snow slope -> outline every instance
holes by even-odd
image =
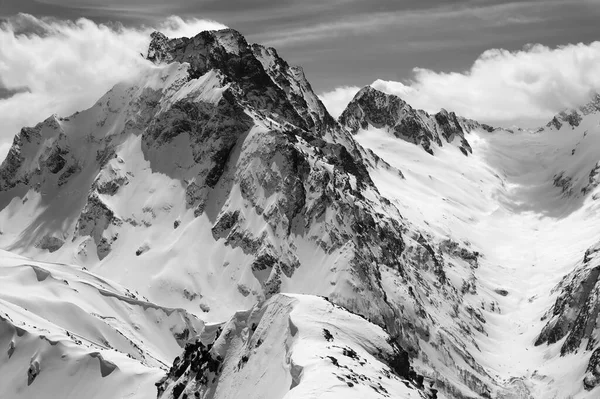
[[[357,133],[356,139],[363,146],[372,150],[403,173],[405,180],[384,170],[370,170],[373,180],[384,196],[391,199],[403,215],[431,235],[434,241],[442,241],[448,238],[469,243],[469,247],[484,255],[472,277],[475,287],[465,299],[466,306],[481,307],[486,321],[484,332],[475,332],[477,347],[469,349],[476,361],[518,397],[549,398],[594,398],[598,392],[585,390],[583,380],[592,351],[596,346],[596,328],[595,321],[588,323],[583,345],[578,343],[561,357],[561,345],[575,322],[560,324],[563,334],[549,346],[537,341],[549,318],[556,319],[562,310],[550,310],[561,291],[559,284],[565,276],[589,262],[593,251],[585,251],[597,243],[600,234],[597,197],[596,173],[600,144],[599,113],[593,112],[581,116],[577,126],[564,124],[558,129],[552,124],[535,132],[522,131],[516,132],[475,130],[466,136],[474,152],[467,158],[455,147],[441,147],[434,157],[397,138],[389,130],[370,127]],[[580,312],[585,313],[584,301],[571,307],[569,319],[575,319]],[[457,274],[456,278],[468,281],[468,276]],[[593,260],[585,269],[592,270],[596,264]],[[447,320],[439,326],[452,324]]]
[[[149,302],[119,285],[81,269],[66,265],[38,262],[2,251],[0,251],[0,345],[3,349],[0,353],[0,397],[11,398],[56,397],[65,398],[90,397],[94,398],[121,397],[146,398],[155,394],[153,383],[166,373],[167,366],[189,338],[203,331],[204,323],[181,309],[165,308]]]
[[[248,311],[236,313],[232,319],[194,345],[187,347],[183,356],[175,362],[170,374],[159,387],[159,397],[178,397],[186,395],[207,398],[237,398],[242,391],[247,398],[274,398],[423,398],[413,382],[397,377],[408,364],[385,331],[357,315],[352,314],[320,297],[302,295],[280,294]]]

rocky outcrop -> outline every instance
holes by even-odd
[[[31,176],[35,172],[26,169],[25,161],[29,161],[25,157],[27,151],[29,147],[39,146],[41,142],[41,136],[40,132],[43,124],[41,123],[33,128],[23,128],[15,137],[7,156],[0,166],[0,190],[5,191],[14,187],[18,184],[28,184],[30,180]]]
[[[52,253],[52,252],[56,252],[58,250],[64,245],[64,241],[60,238],[48,235],[45,235],[37,244],[36,242],[36,247],[40,248],[41,249],[47,250]]]
[[[600,382],[600,343],[597,338],[600,331],[600,325],[598,325],[598,316],[600,312],[600,245],[597,244],[586,251],[581,265],[565,277],[556,289],[559,293],[558,298],[553,306],[543,318],[548,320],[535,343],[536,345],[556,343],[564,339],[560,352],[562,356],[580,351],[580,350],[593,351],[587,368],[586,375],[583,382],[585,389],[590,390],[597,386]]]
[[[586,390],[591,390],[600,385],[600,348],[597,348],[592,354],[589,361],[583,383]]]
[[[97,247],[97,254],[100,260],[101,260],[109,254],[112,243],[117,239],[118,234],[112,234],[108,237],[104,237],[104,232],[111,226],[121,226],[122,220],[115,215],[113,211],[107,206],[95,192],[92,192],[88,198],[86,204],[77,221],[75,228],[74,238],[88,236],[92,237]]]
[[[319,131],[328,126],[333,126],[335,122],[319,99],[313,91],[311,85],[306,79],[302,68],[298,66],[289,66],[286,61],[279,57],[277,51],[273,48],[267,48],[257,44],[252,44],[252,50],[256,57],[261,63],[266,71],[273,80],[284,92],[292,105],[305,121],[313,120],[312,130]]]
[[[588,176],[588,183],[581,190],[582,194],[586,195],[587,194],[595,190],[600,184],[600,161],[596,163],[596,164],[590,172]]]
[[[237,380],[235,389],[244,389],[246,382],[253,387],[247,392],[250,397],[260,397],[265,390],[281,392],[281,396],[293,389],[300,391],[315,388],[308,387],[312,372],[319,372],[322,386],[339,395],[345,387],[366,387],[374,397],[409,397],[435,399],[438,391],[430,387],[423,376],[415,372],[410,365],[408,356],[385,331],[337,306],[328,303],[326,299],[308,296],[298,296],[276,295],[264,304],[246,312],[239,312],[228,322],[206,331],[196,342],[187,345],[181,356],[177,357],[167,375],[157,383],[158,398],[214,398],[229,397],[233,391],[231,376],[235,375]],[[332,325],[313,316],[324,314],[324,310],[337,324]],[[308,358],[311,362],[311,370],[302,370]],[[276,363],[285,367],[260,367]],[[377,333],[362,336],[363,332],[372,330]]]
[[[339,118],[340,123],[345,126],[354,134],[361,129],[366,129],[370,126],[377,128],[385,128],[399,138],[423,147],[429,154],[434,154],[434,145],[441,147],[444,142],[453,143],[466,155],[473,152],[465,136],[465,135],[475,128],[492,131],[491,127],[469,120],[457,117],[454,113],[443,110],[434,115],[430,115],[424,111],[414,109],[400,98],[394,95],[384,93],[368,86],[358,92]]]
[[[578,351],[583,342],[587,342],[585,350],[593,350],[598,344],[594,332],[597,328],[597,317],[600,310],[599,300],[600,296],[600,266],[591,267],[584,263],[583,267],[566,276],[559,286],[560,294],[550,313],[546,316],[549,320],[536,341],[536,346],[544,343],[553,344],[567,337],[561,348],[562,355]]]
[[[600,94],[596,93],[591,98],[591,100],[586,104],[578,108],[565,110],[556,115],[546,124],[546,128],[551,128],[559,131],[564,125],[566,125],[573,129],[579,126],[584,116],[600,111]],[[543,128],[539,129],[543,131]]]
[[[235,83],[235,90],[239,98],[253,107],[267,111],[276,121],[286,121],[296,126],[310,130],[320,128],[326,120],[331,120],[323,105],[313,92],[300,69],[290,67],[281,59],[273,49],[267,49],[259,45],[250,46],[239,32],[231,29],[202,32],[194,37],[168,40],[164,35],[158,32],[153,33],[147,59],[156,62],[187,62],[191,64],[190,78],[199,77],[211,70],[218,70],[224,77],[224,83]]]

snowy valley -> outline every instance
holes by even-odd
[[[145,70],[133,80],[118,84],[89,109],[64,117],[55,115],[18,133],[0,172],[0,398],[62,397],[135,398],[515,398],[594,398],[600,395],[600,280],[600,96],[576,110],[565,111],[538,130],[503,130],[443,111],[433,115],[415,109],[396,96],[367,87],[360,90],[337,121],[329,114],[299,67],[289,66],[274,49],[248,43],[240,33],[227,29],[174,40],[153,32]]]

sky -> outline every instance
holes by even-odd
[[[510,1],[470,0],[180,0],[0,0],[0,64],[0,154],[4,138],[14,134],[19,123],[31,124],[44,113],[75,112],[75,106],[91,105],[105,90],[139,66],[137,55],[145,49],[147,33],[156,28],[169,31],[171,35],[193,35],[199,30],[229,26],[241,32],[249,41],[275,47],[290,64],[302,66],[307,77],[333,114],[337,116],[359,88],[371,84],[380,89],[401,96],[414,106],[433,112],[444,108],[493,125],[520,124],[535,127],[560,110],[584,102],[591,92],[600,90],[600,48],[597,22],[600,18],[600,0],[532,0]],[[28,104],[26,112],[19,107]],[[110,68],[115,61],[121,65]]]

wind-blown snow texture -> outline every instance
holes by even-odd
[[[3,291],[0,296],[1,387],[9,386],[8,397],[62,396],[141,397],[182,398],[286,397],[575,398],[596,397],[600,380],[600,354],[596,321],[598,313],[597,211],[600,135],[597,100],[578,110],[563,113],[537,132],[498,130],[444,111],[432,116],[369,86],[359,92],[337,122],[331,117],[298,67],[290,67],[273,49],[247,43],[239,33],[228,29],[175,40],[155,32],[146,58],[153,64],[134,81],[120,83],[89,109],[65,118],[55,116],[20,132],[0,170],[0,246],[5,249],[0,264]]]

